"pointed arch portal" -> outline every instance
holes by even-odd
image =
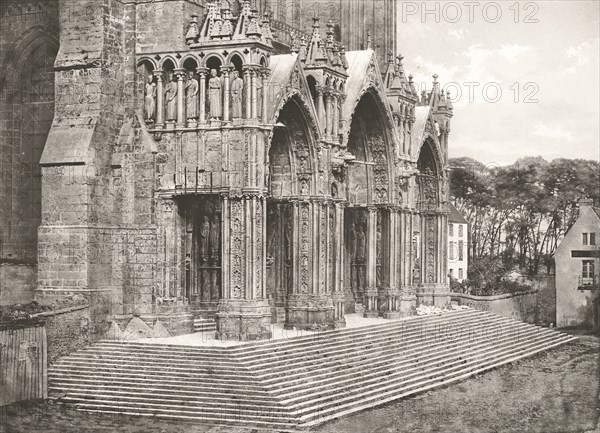
[[[298,254],[295,250],[298,246],[298,207],[294,203],[301,198],[306,199],[313,194],[316,186],[314,176],[314,138],[297,95],[287,101],[279,113],[268,152],[269,172],[269,197],[267,201],[266,248],[267,258],[266,292],[272,309],[272,321],[279,322],[286,320],[285,311],[285,303],[288,295],[299,282],[297,274],[300,265],[293,263]]]
[[[389,211],[382,206],[391,202],[392,187],[391,164],[393,157],[393,147],[384,119],[381,103],[372,91],[367,91],[361,98],[352,117],[348,141],[348,150],[356,159],[349,165],[346,195],[348,206],[344,211],[345,265],[346,285],[345,290],[347,296],[353,298],[356,303],[366,303],[367,314],[377,314],[378,304],[376,293],[379,287],[389,287],[390,276],[389,259],[390,239],[391,235]],[[349,302],[347,312],[353,312]]]

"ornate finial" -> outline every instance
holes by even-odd
[[[367,45],[366,49],[372,49],[372,37],[371,30],[368,30],[367,33]]]
[[[315,29],[319,29],[319,21],[320,19],[316,15],[312,18],[313,22],[312,28]]]
[[[251,10],[250,21],[246,33],[247,36],[251,38],[260,38],[261,34],[261,33],[257,20],[257,16],[258,10],[254,9]]]
[[[388,56],[387,61],[390,65],[391,64],[394,62],[394,56],[392,51],[388,51],[387,56]]]
[[[333,50],[333,55],[332,64],[334,67],[338,67],[342,66],[342,62],[340,54],[340,49],[338,45],[334,43]]]
[[[189,43],[193,42],[198,36],[199,34],[199,28],[197,19],[198,15],[194,14],[193,13],[192,18],[187,31],[186,34],[186,42]]]
[[[341,61],[343,68],[347,70],[349,66],[348,63],[346,55],[346,50],[344,45],[341,45],[340,53]]]
[[[328,29],[327,34],[330,35],[334,36],[334,25],[331,19],[330,19],[327,24]]]
[[[268,12],[263,13],[263,17],[261,29],[263,38],[270,44],[271,43],[273,39],[273,35],[270,26],[270,17]]]
[[[307,45],[306,36],[302,34],[301,38],[300,47],[298,51],[298,55],[300,59],[301,62],[305,62],[307,58]]]
[[[437,83],[438,74],[434,73],[432,76],[434,80],[434,81],[432,82]]]
[[[412,83],[413,82],[413,78],[414,78],[412,74],[410,74],[408,75],[409,83]]]
[[[221,30],[221,34],[225,36],[231,36],[235,30],[235,26],[233,16],[230,9],[225,9],[223,15],[223,22]]]
[[[291,51],[298,54],[300,46],[299,45],[298,34],[296,31],[292,30],[290,34],[291,40]]]

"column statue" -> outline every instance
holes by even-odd
[[[188,120],[196,120],[198,117],[198,96],[199,84],[195,77],[193,72],[189,72],[188,79],[186,86],[186,114]]]
[[[177,116],[177,83],[173,75],[170,75],[168,82],[165,87],[166,116],[166,121],[175,121]]]
[[[221,229],[220,225],[220,215],[215,215],[211,224],[210,237],[212,266],[215,267],[220,264],[220,257],[219,253],[220,241],[220,233]],[[220,297],[220,283],[219,281],[220,269],[211,269],[211,301],[217,301]]]
[[[349,261],[351,272],[351,287],[354,291],[357,287],[358,274],[358,270],[356,267],[356,262],[357,240],[357,235],[354,221],[350,226],[349,253]]]
[[[211,69],[210,73],[211,77],[209,80],[209,100],[210,118],[219,119],[222,117],[222,100],[221,89],[222,85],[220,77],[218,77],[216,69]]]
[[[366,265],[366,235],[364,230],[362,224],[358,224],[357,231],[357,249],[356,253],[357,273],[357,289],[361,292],[367,286]]]
[[[199,234],[200,240],[199,238],[200,244],[200,257],[203,262],[207,261],[209,254],[210,227],[209,217],[205,215],[202,222]]]
[[[156,91],[156,83],[154,83],[153,76],[148,74],[148,81],[145,86],[145,102],[146,122],[152,122],[154,117],[155,110],[156,104],[155,105]]]
[[[220,217],[218,214],[214,216],[211,226],[210,237],[211,253],[212,259],[214,263],[218,263],[220,258],[219,254],[220,240],[220,230],[221,232],[220,223]]]
[[[231,94],[232,114],[232,118],[242,118],[242,102],[244,83],[243,79],[239,77],[239,72],[234,70],[232,74],[231,85]]]
[[[365,258],[366,248],[366,238],[365,233],[361,224],[359,224],[357,228],[357,233],[356,238],[357,236],[356,247],[356,262],[364,262]]]
[[[262,117],[262,108],[263,92],[263,88],[262,77],[258,74],[255,80],[256,80],[256,118],[261,119]]]

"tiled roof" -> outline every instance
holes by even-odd
[[[450,212],[448,218],[448,222],[454,223],[467,224],[469,223],[467,221],[463,216],[456,208],[452,203],[449,203],[448,206]]]

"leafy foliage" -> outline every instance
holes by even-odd
[[[484,165],[470,158],[458,158],[449,160],[452,170],[450,178],[452,201],[469,223],[469,243],[468,254],[472,270],[469,274],[473,287],[495,286],[505,273],[515,268],[526,274],[533,275],[551,267],[553,255],[559,242],[578,217],[578,200],[585,197],[593,198],[596,203],[600,203],[600,164],[596,161],[577,159],[556,159],[549,162],[538,156],[523,158],[508,166]],[[493,277],[489,278],[478,274],[479,270]]]

